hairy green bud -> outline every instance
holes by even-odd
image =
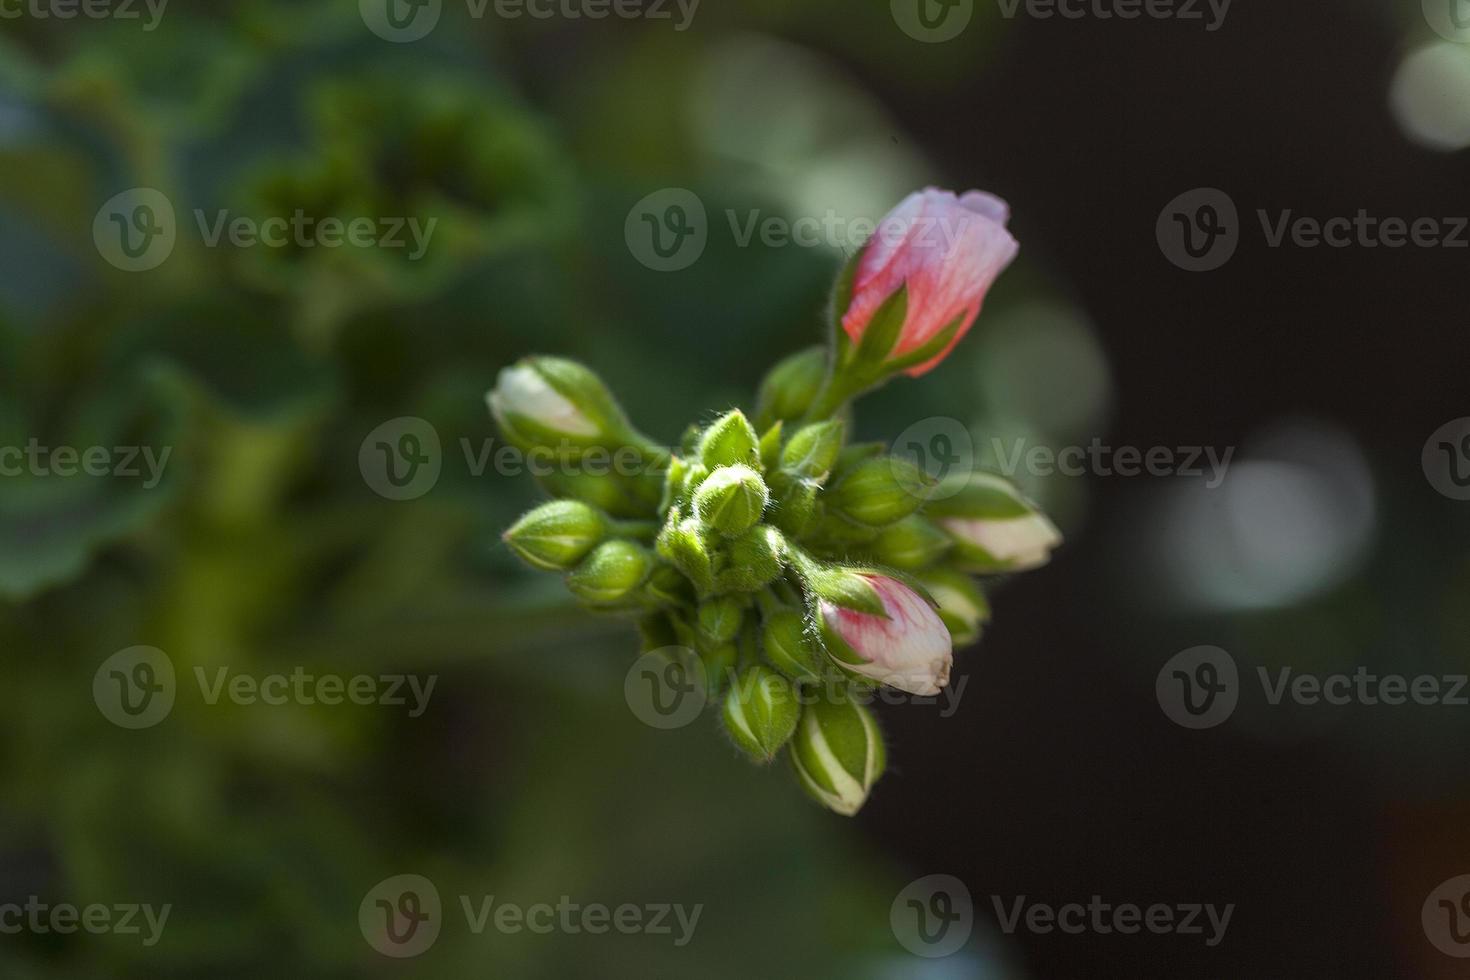
[[[790,757],[798,780],[809,795],[834,812],[849,816],[856,814],[865,802],[872,787],[883,772],[886,764],[886,754],[881,733],[871,712],[865,707],[845,697],[819,699],[805,708],[791,743]]]
[[[768,374],[761,384],[757,401],[757,416],[762,427],[781,420],[789,421],[800,418],[811,405],[821,387],[825,377],[828,357],[825,347],[815,346],[784,358]]]
[[[699,605],[697,616],[697,627],[701,637],[711,644],[722,644],[732,642],[738,633],[744,618],[746,603],[732,595],[708,600]]]
[[[953,546],[950,537],[922,516],[912,515],[883,529],[868,548],[875,562],[903,570],[916,570],[930,566],[945,556]]]
[[[805,426],[794,433],[782,452],[781,468],[800,477],[820,482],[824,481],[835,465],[842,449],[845,436],[845,424],[840,420],[834,419]]]
[[[769,763],[792,736],[802,713],[795,692],[787,679],[765,667],[754,664],[741,673],[725,698],[722,714],[725,729],[735,744],[758,763]]]
[[[911,462],[897,457],[881,457],[863,461],[852,468],[826,497],[827,507],[860,524],[880,527],[895,523],[920,509],[935,482]]]
[[[938,605],[938,614],[951,634],[953,646],[957,648],[974,644],[979,641],[984,625],[990,620],[990,607],[986,596],[977,583],[967,575],[947,569],[932,569],[917,576]]]
[[[721,591],[754,592],[764,587],[779,576],[784,568],[786,548],[784,539],[776,529],[766,525],[758,525],[728,544],[726,565],[718,577]]]
[[[648,550],[631,541],[613,538],[597,546],[566,578],[566,585],[572,593],[584,601],[596,605],[613,605],[628,597],[641,585],[653,569],[654,559]]]
[[[767,617],[762,627],[762,645],[766,661],[787,677],[796,681],[818,680],[823,676],[822,668],[825,657],[808,629],[805,616],[798,610],[784,609]]]
[[[757,465],[759,461],[759,439],[754,429],[741,411],[736,408],[715,421],[704,433],[700,442],[699,453],[702,463],[711,470],[724,466],[740,464],[751,466]]]
[[[711,472],[694,494],[695,510],[701,520],[727,537],[736,537],[746,532],[759,521],[769,500],[769,491],[759,473],[747,466],[737,464],[718,468]]]
[[[541,505],[526,513],[504,532],[502,539],[519,557],[536,568],[554,571],[565,571],[576,565],[607,535],[609,527],[607,518],[594,507],[576,500],[556,500]]]

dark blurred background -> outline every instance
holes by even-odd
[[[1421,463],[1427,440],[1466,409],[1465,248],[1270,247],[1256,213],[1443,220],[1470,215],[1470,46],[1436,33],[1434,4],[1236,0],[1223,20],[1043,18],[976,0],[964,31],[942,43],[906,32],[900,4],[707,2],[682,19],[476,16],[447,0],[436,28],[413,42],[375,34],[372,2],[169,6],[150,31],[137,20],[21,16],[0,26],[0,445],[173,446],[163,479],[0,477],[0,648],[9,696],[0,720],[0,901],[173,905],[156,946],[125,935],[0,934],[0,971],[15,977],[301,976],[1155,978],[1464,977],[1463,961],[1438,949],[1420,912],[1441,883],[1470,872],[1470,706],[1269,704],[1256,670],[1444,677],[1470,672],[1470,504],[1439,491]],[[994,591],[995,623],[958,661],[960,707],[886,706],[890,771],[854,822],[819,811],[784,777],[742,763],[710,723],[664,733],[640,724],[621,697],[636,642],[624,625],[573,611],[555,579],[522,569],[497,534],[538,496],[529,478],[475,472],[460,448],[495,436],[482,401],[499,368],[532,351],[574,357],[598,368],[642,427],[661,439],[750,395],[775,358],[821,338],[827,292],[846,243],[741,247],[725,216],[874,218],[926,184],[989,190],[1009,200],[1021,253],[957,354],[922,381],[896,383],[858,407],[859,430],[880,440],[935,418],[958,418],[990,458],[1021,445],[1232,449],[1227,479],[1016,473],[1068,536],[1051,565]],[[453,913],[459,894],[519,901],[704,904],[688,946],[654,935],[472,934]],[[438,218],[429,250],[205,248],[191,214],[283,215],[310,213]],[[428,709],[205,704],[191,678],[222,666],[234,672],[407,673],[438,678]],[[1235,904],[1225,937],[1003,932],[994,902],[1088,903],[1095,894],[1111,904]],[[451,911],[434,949],[402,963],[375,953],[356,924],[364,893],[400,872],[428,876]],[[1190,731],[1162,710],[1154,680],[1171,656],[1202,644],[1226,649],[1240,668],[1240,706],[1218,727]],[[100,663],[137,644],[165,650],[180,680],[168,719],[137,731],[111,724],[89,692]],[[933,873],[956,876],[972,895],[976,928],[961,953],[929,960],[906,950],[889,908],[906,883]],[[624,233],[630,208],[667,188],[691,189],[709,214],[708,246],[687,269],[650,270]],[[1169,203],[1197,187],[1223,190],[1238,210],[1236,253],[1210,272],[1178,268],[1155,234]],[[387,499],[359,463],[366,436],[405,415],[429,421],[443,446],[438,482],[413,500]],[[108,201],[137,187],[158,188],[177,213],[177,243],[158,267],[130,273],[92,232]]]

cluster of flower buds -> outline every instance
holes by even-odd
[[[674,650],[698,658],[731,741],[755,761],[767,764],[785,747],[799,784],[826,807],[848,816],[858,811],[885,766],[885,748],[867,696],[880,685],[923,696],[937,695],[950,679],[954,648],[977,642],[990,610],[975,576],[1015,572],[1044,564],[1060,539],[1053,525],[1004,478],[969,472],[939,485],[921,469],[873,444],[848,444],[847,404],[898,373],[920,376],[944,358],[975,320],[986,291],[1016,253],[1004,203],[989,195],[928,190],[912,195],[882,221],[872,241],[848,264],[837,284],[832,344],[798,353],[777,365],[762,384],[753,416],[736,409],[688,430],[679,448],[665,451],[634,429],[603,383],[585,367],[552,357],[529,358],[501,372],[489,406],[506,439],[524,449],[555,453],[569,465],[591,452],[622,452],[643,465],[583,477],[573,464],[540,478],[555,499],[527,513],[504,534],[509,547],[536,568],[564,572],[567,588],[589,608],[637,617],[645,651]]]

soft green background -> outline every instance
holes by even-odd
[[[430,39],[396,46],[369,34],[349,2],[171,7],[153,32],[125,22],[7,21],[0,43],[0,422],[4,444],[172,446],[164,482],[148,490],[125,478],[8,478],[0,483],[0,639],[8,698],[0,719],[0,893],[61,903],[171,903],[164,942],[145,950],[134,937],[29,935],[0,938],[0,971],[16,977],[507,976],[901,976],[917,968],[887,927],[891,896],[917,873],[802,797],[785,774],[754,771],[706,724],[667,734],[642,726],[620,698],[635,642],[625,625],[574,611],[554,577],[529,574],[498,543],[497,532],[537,497],[530,480],[473,473],[462,450],[494,436],[482,400],[498,369],[532,350],[579,358],[598,367],[645,430],[672,441],[687,422],[745,400],[774,358],[817,339],[840,249],[736,247],[722,213],[880,215],[910,189],[941,178],[846,69],[752,28],[803,30],[828,12],[754,3],[737,26],[713,5],[687,34],[656,24],[610,24],[624,39],[579,57],[572,37],[559,64],[527,63],[521,46],[567,25],[462,20],[454,3]],[[299,208],[318,214],[433,215],[441,220],[423,263],[382,251],[201,248],[194,208],[263,216]],[[695,942],[677,950],[668,936],[471,935],[458,911],[459,894],[512,902],[703,903]],[[204,704],[193,670],[412,673],[438,677],[428,713],[415,719],[399,708]],[[449,909],[439,943],[423,958],[398,964],[372,951],[357,930],[357,904],[378,880],[407,871],[431,877]],[[693,269],[664,276],[638,265],[622,240],[631,203],[665,185],[694,188],[712,214],[711,245]],[[129,275],[102,262],[89,235],[95,210],[112,195],[136,185],[162,189],[179,213],[179,245],[159,270]],[[89,698],[93,671],[111,653],[140,643],[164,649],[179,672],[179,701],[165,722],[140,732],[113,728]],[[399,415],[429,419],[445,447],[438,486],[412,503],[378,498],[360,476],[357,450],[367,432]],[[865,423],[878,438],[901,428],[871,421],[1002,411],[975,398],[980,341],[941,373],[878,398]],[[1097,410],[1106,387],[1085,329],[1061,306],[1047,315]],[[860,57],[894,78],[883,52],[910,44],[877,10]],[[998,311],[1043,298],[1023,267],[991,302]],[[936,967],[938,975],[1003,975],[979,952]],[[926,69],[936,82],[963,68],[938,51]]]

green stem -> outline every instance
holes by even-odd
[[[660,529],[660,525],[657,521],[632,519],[623,520],[615,519],[611,521],[611,529],[614,535],[618,536],[651,541],[655,539]]]

